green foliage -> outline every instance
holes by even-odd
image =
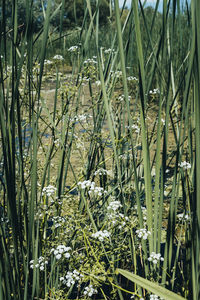
[[[172,300],[181,300],[186,299],[178,295],[169,291],[169,290],[163,288],[154,283],[143,278],[133,274],[127,271],[119,269],[117,269],[116,272],[121,274],[127,278],[128,279],[136,283],[154,294],[158,295],[159,296],[163,298],[161,299]]]
[[[0,52],[0,218],[0,299],[16,300],[45,299],[128,299],[132,297],[152,299],[150,292],[167,299],[198,299],[199,259],[199,157],[199,43],[198,27],[200,6],[196,0],[192,4],[192,11],[180,9],[180,1],[172,1],[172,7],[168,7],[168,2],[164,0],[162,12],[138,5],[134,0],[130,9],[121,11],[117,0],[113,3],[104,1],[5,1],[1,1]]]
[[[63,28],[66,29],[72,28],[75,26],[81,26],[85,17],[89,20],[89,14],[87,8],[87,1],[83,0],[78,0],[72,1],[74,0],[68,0],[70,1],[65,1],[65,9],[63,21]],[[107,1],[105,0],[101,0],[99,6],[99,21],[101,26],[107,24],[108,20],[108,18],[110,15],[109,5]],[[96,1],[91,1],[91,7],[93,15],[95,13],[96,5]],[[60,1],[56,1],[54,2],[60,3]]]

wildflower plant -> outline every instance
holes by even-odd
[[[0,164],[0,299],[96,299],[130,299],[134,295],[139,299],[159,299],[166,298],[180,300],[185,298],[197,300],[199,295],[199,259],[200,187],[198,179],[200,175],[200,137],[199,76],[200,70],[199,37],[200,3],[196,0],[188,2],[183,12],[178,1],[163,1],[163,13],[158,12],[158,4],[150,19],[151,11],[133,1],[130,10],[119,9],[119,0],[110,1],[108,27],[100,26],[100,5],[95,5],[89,0],[84,9],[82,26],[63,33],[62,21],[68,13],[67,1],[47,1],[42,8],[44,16],[40,31],[36,34],[27,26],[22,26],[18,14],[20,8],[19,1],[11,1],[10,11],[6,0],[0,3],[1,18],[0,35],[1,40],[0,55]],[[33,22],[35,1],[25,1],[26,25]],[[52,30],[56,14],[60,14],[58,26]],[[66,49],[71,62],[58,53],[64,53]],[[75,4],[73,8],[76,23],[78,8]],[[59,40],[59,50],[54,46]]]
[[[92,234],[92,237],[99,240],[99,241],[103,242],[105,238],[109,238],[110,237],[110,233],[106,230],[102,230],[104,231],[97,231],[97,232]]]
[[[149,257],[148,260],[150,262],[151,262],[155,265],[160,261],[164,261],[164,258],[160,255],[162,254],[158,253],[157,254],[154,252],[152,252]]]
[[[148,236],[151,235],[151,234],[152,233],[145,228],[141,228],[143,229],[138,229],[137,228],[136,233],[139,239],[147,240]]]
[[[75,270],[72,272],[68,271],[66,275],[61,277],[60,278],[60,282],[62,285],[66,285],[69,288],[75,284],[80,285],[80,282],[83,277],[82,273],[81,275],[77,270]]]
[[[70,257],[70,255],[71,247],[67,247],[64,245],[59,245],[55,248],[52,248],[51,250],[51,254],[52,252],[55,257],[57,261],[58,260],[59,260],[63,258],[69,259]]]
[[[34,269],[39,269],[40,271],[44,271],[45,267],[45,265],[49,264],[48,263],[48,259],[47,261],[44,257],[40,256],[39,258],[35,260],[32,260],[28,263],[30,264],[30,268],[32,269],[36,268]]]

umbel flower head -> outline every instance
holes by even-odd
[[[153,262],[151,263],[156,264],[160,261],[164,261],[164,258],[160,256],[162,255],[159,253],[155,254],[157,253],[154,252],[153,251],[148,259],[148,261]]]
[[[99,292],[97,290],[93,288],[93,285],[89,285],[89,286],[85,288],[84,293],[85,297],[86,296],[92,297],[93,294],[97,294]]]
[[[56,55],[52,58],[55,60],[60,61],[64,60],[63,56],[61,55]]]
[[[50,185],[48,186],[43,188],[42,192],[42,196],[46,196],[45,195],[49,197],[50,196],[54,195],[55,191],[56,193],[56,188],[54,186]]]
[[[71,286],[75,284],[76,281],[80,281],[83,276],[84,275],[80,274],[77,270],[75,270],[72,272],[68,271],[66,275],[62,277],[60,277],[60,279],[61,283],[65,285],[70,288]]]
[[[105,238],[109,238],[110,237],[110,233],[106,230],[102,230],[104,231],[97,231],[96,233],[92,234],[92,238],[93,237],[99,240],[100,241],[104,241]]]
[[[148,232],[146,228],[144,228],[136,230],[136,235],[137,233],[138,238],[142,238],[143,240],[147,240],[148,236],[152,234],[151,233],[149,230]]]
[[[56,249],[52,248],[51,250],[52,251],[50,252],[54,254],[56,259],[58,260],[64,257],[64,258],[68,258],[66,259],[70,258],[70,254],[69,252],[71,249],[71,247],[67,247],[64,245],[58,245]]]
[[[36,268],[37,270],[38,268],[42,271],[44,271],[45,267],[45,263],[47,266],[48,262],[47,259],[46,261],[44,257],[40,256],[39,258],[35,260],[32,260],[28,263],[30,264],[30,268],[32,269]]]

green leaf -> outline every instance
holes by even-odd
[[[154,294],[163,298],[163,299],[170,300],[181,300],[186,299],[172,292],[167,289],[162,287],[157,284],[152,282],[137,275],[135,275],[131,273],[128,271],[120,269],[116,269],[116,273],[122,275],[133,282],[144,288]]]

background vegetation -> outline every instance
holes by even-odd
[[[199,37],[200,3],[196,0],[190,3],[177,0],[163,1],[162,12],[158,12],[159,0],[153,9],[133,0],[130,9],[124,7],[120,10],[118,1],[8,1],[2,0],[0,6],[0,98],[0,275],[0,299],[195,299],[199,299],[199,226],[200,216],[199,153],[200,135],[199,76],[200,64]]]

